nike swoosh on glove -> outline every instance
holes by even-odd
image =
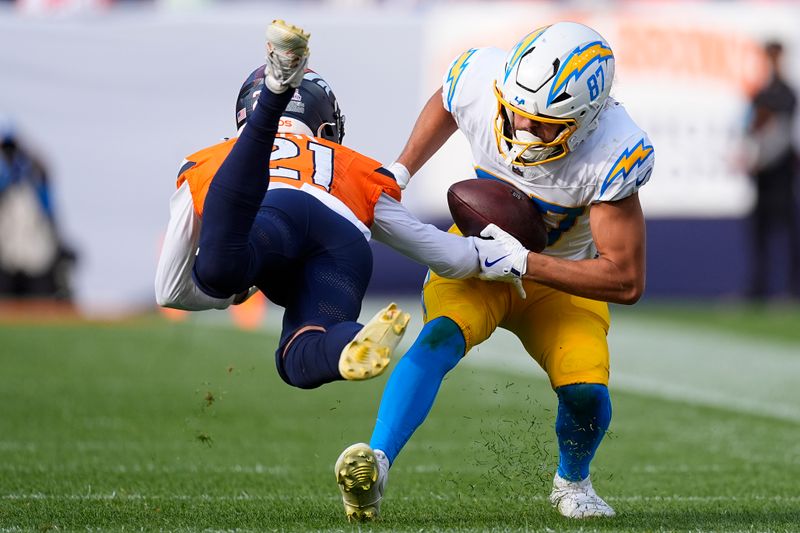
[[[512,283],[522,299],[526,298],[526,294],[522,285],[522,278],[527,270],[527,259],[529,251],[514,237],[494,224],[490,224],[481,231],[480,236],[487,240],[475,239],[475,246],[478,252],[481,272],[477,276],[483,280],[501,281]]]

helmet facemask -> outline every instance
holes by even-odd
[[[532,114],[514,106],[505,99],[495,83],[494,88],[495,95],[498,101],[498,107],[494,123],[494,129],[497,146],[507,165],[534,166],[557,160],[563,157],[569,152],[568,141],[570,137],[577,129],[577,122],[573,119],[560,119]],[[542,123],[560,125],[561,129],[552,141],[546,142],[527,130],[513,130],[513,118],[514,114]]]

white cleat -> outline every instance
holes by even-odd
[[[281,94],[289,88],[297,88],[301,84],[309,56],[308,42],[310,35],[301,29],[282,20],[274,20],[268,27],[266,33],[266,69],[265,84],[274,94]]]
[[[596,517],[613,517],[617,513],[605,501],[596,494],[589,477],[579,482],[571,482],[562,478],[556,473],[553,484],[553,489],[549,498],[552,505],[565,517],[577,519]]]
[[[348,521],[370,521],[376,519],[379,515],[381,502],[388,477],[389,465],[388,459],[381,450],[372,450],[369,445],[362,443],[357,443],[345,449],[337,460],[335,467],[335,475],[342,497],[345,511]]]
[[[351,342],[346,345],[341,354],[338,367],[341,375],[348,380],[366,380],[382,374],[388,366],[392,355],[397,345],[406,331],[411,316],[404,312],[393,303],[377,313],[359,332]]]

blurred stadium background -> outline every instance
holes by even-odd
[[[297,21],[313,33],[312,66],[331,82],[347,118],[346,144],[387,163],[398,154],[421,106],[437,86],[448,62],[464,48],[481,45],[508,47],[532,27],[558,19],[581,20],[597,28],[613,44],[619,65],[614,96],[625,104],[657,145],[658,166],[654,178],[641,194],[648,221],[648,298],[740,297],[748,283],[749,254],[746,217],[753,203],[753,190],[744,171],[744,134],[750,96],[768,74],[761,46],[769,38],[786,43],[786,70],[795,86],[800,86],[800,45],[797,32],[800,9],[792,2],[498,2],[346,1],[246,2],[22,0],[0,6],[0,112],[9,115],[51,165],[55,199],[65,235],[82,254],[75,280],[77,301],[82,310],[99,316],[152,305],[152,279],[177,166],[185,155],[233,132],[235,93],[252,67],[262,61],[264,22],[278,16]],[[456,135],[448,147],[416,177],[406,194],[406,202],[423,219],[446,224],[445,190],[450,183],[471,176],[465,142]],[[378,246],[374,290],[415,292],[423,270]],[[775,291],[786,285],[785,261],[775,260]]]
[[[624,103],[657,147],[656,171],[641,195],[648,225],[648,286],[644,300],[634,308],[615,307],[611,341],[617,431],[599,465],[612,500],[636,518],[610,525],[611,529],[794,530],[800,523],[800,449],[795,441],[800,422],[800,309],[786,293],[788,246],[776,238],[768,307],[745,302],[751,265],[748,218],[755,192],[746,172],[749,101],[768,75],[762,44],[774,38],[785,43],[785,72],[792,86],[800,88],[800,5],[790,1],[545,1],[305,0],[291,1],[131,0],[0,0],[0,112],[49,164],[60,230],[79,255],[73,282],[77,317],[38,325],[40,315],[22,317],[13,305],[0,319],[0,464],[0,529],[142,527],[336,529],[339,517],[329,465],[344,444],[368,437],[383,380],[369,386],[363,398],[354,399],[346,386],[308,395],[286,388],[273,374],[271,349],[281,310],[258,303],[223,313],[156,317],[152,284],[177,166],[185,155],[234,132],[234,103],[240,83],[262,59],[264,27],[272,18],[284,18],[312,32],[311,66],[330,82],[347,117],[345,144],[388,164],[399,152],[423,103],[439,84],[447,63],[466,47],[489,45],[508,47],[531,29],[562,18],[584,22],[600,30],[615,50],[618,71],[612,95]],[[476,351],[469,364],[440,403],[399,470],[396,509],[425,509],[427,485],[446,502],[428,512],[452,518],[456,527],[465,502],[448,500],[445,476],[466,476],[451,483],[470,501],[490,465],[434,454],[440,464],[415,466],[430,441],[447,451],[475,442],[466,457],[505,456],[551,465],[498,448],[481,427],[524,441],[517,426],[502,425],[504,413],[513,418],[526,405],[512,381],[533,383],[545,410],[533,431],[552,455],[550,399],[542,373],[523,356],[516,340],[502,333]],[[472,176],[466,144],[458,135],[411,182],[404,200],[423,220],[447,226],[445,192],[450,183]],[[375,244],[376,262],[365,315],[390,297],[406,303],[421,322],[415,301],[425,269]],[[528,529],[530,520],[560,530],[568,526],[543,511],[529,515],[500,492],[485,507],[509,505],[516,523],[498,514],[468,515],[475,529]],[[453,424],[497,404],[488,425]],[[388,524],[397,529],[446,528],[447,522],[412,521]],[[325,507],[307,523],[295,518],[319,497]],[[320,452],[316,434],[299,429],[312,417],[328,441]],[[298,500],[273,488],[281,482],[299,493]],[[305,460],[312,456],[297,479],[291,465]],[[714,477],[714,483],[690,477],[697,470]],[[652,502],[668,514],[647,515]],[[229,400],[213,413],[215,395]],[[230,322],[257,332],[230,331]],[[349,406],[346,423],[334,418]]]

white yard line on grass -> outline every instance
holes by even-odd
[[[291,468],[287,465],[263,465],[258,463],[254,465],[230,465],[220,466],[194,463],[174,464],[135,463],[98,466],[93,464],[75,461],[70,461],[57,464],[18,464],[11,462],[0,463],[0,472],[27,473],[66,473],[90,470],[94,473],[110,473],[117,474],[140,473],[176,474],[181,473],[221,474],[235,474],[286,477],[291,473]]]
[[[780,342],[722,333],[697,327],[684,327],[627,317],[613,319],[609,340],[611,352],[611,388],[615,389],[786,420],[800,423],[800,390],[795,386],[800,379],[800,346]],[[525,354],[518,340],[507,332],[501,330],[469,356],[472,363],[480,366],[530,372],[544,378],[544,374]]]
[[[229,501],[258,501],[256,502],[314,500],[340,501],[338,495],[321,496],[317,495],[301,496],[294,494],[286,494],[252,495],[245,493],[234,495],[192,494],[151,494],[110,492],[112,493],[62,494],[28,493],[15,493],[0,495],[0,500],[21,501],[33,501],[40,500],[49,501],[101,501],[116,500],[125,501],[148,500],[224,502]],[[640,495],[626,496],[608,496],[607,500],[615,502],[749,502],[756,501],[763,502],[800,503],[800,496],[766,495],[724,496],[698,496],[673,494],[645,496]],[[460,499],[459,494],[448,493],[427,493],[424,498],[434,497],[441,500]],[[548,495],[521,494],[516,499],[527,501],[547,501]],[[403,501],[418,501],[420,497],[395,496],[391,499]]]

